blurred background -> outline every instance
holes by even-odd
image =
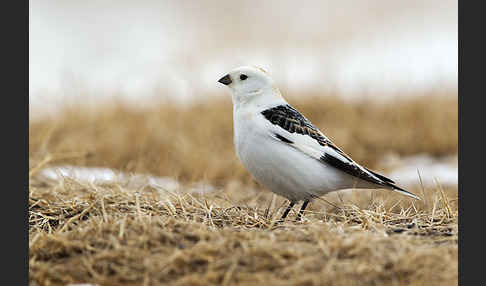
[[[184,102],[201,99],[200,95],[211,96],[226,95],[225,91],[216,81],[229,70],[241,65],[259,65],[271,73],[280,87],[290,96],[317,91],[321,93],[334,92],[349,98],[368,96],[384,98],[433,90],[457,89],[457,43],[458,39],[457,18],[457,1],[446,0],[374,1],[238,1],[110,1],[75,1],[45,0],[41,1],[29,1],[29,95],[31,111],[78,99],[81,93],[84,102],[115,95],[127,99],[147,99],[164,96]]]

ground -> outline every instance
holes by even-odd
[[[152,108],[136,109],[115,102],[102,104],[96,107],[71,106],[56,115],[31,119],[29,126],[29,274],[31,285],[66,285],[70,283],[89,283],[103,285],[373,285],[456,285],[458,281],[458,187],[444,187],[439,182],[433,187],[417,185],[408,189],[423,199],[418,201],[384,190],[356,190],[331,193],[312,203],[301,222],[294,221],[299,204],[282,225],[276,222],[288,203],[253,181],[236,157],[232,143],[232,107],[228,98],[183,106],[167,102],[155,103]],[[439,157],[457,153],[457,97],[438,93],[382,103],[345,101],[336,96],[288,100],[358,163],[382,171],[379,162],[386,154],[405,156],[424,153]],[[177,178],[184,186],[174,192],[149,186],[137,188],[120,182],[93,184],[71,179],[53,180],[40,176],[43,167],[63,165],[107,167],[122,171]],[[191,191],[191,184],[204,182],[215,186],[215,191],[204,193]]]

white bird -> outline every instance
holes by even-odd
[[[273,192],[288,199],[290,204],[281,217],[282,222],[297,201],[304,201],[296,219],[301,220],[302,214],[310,201],[327,193],[343,189],[356,188],[374,189],[379,188],[392,190],[419,200],[417,196],[395,185],[394,181],[364,167],[354,161],[334,144],[305,117],[285,100],[267,72],[260,68],[251,66],[244,66],[235,69],[220,79],[219,82],[227,86],[231,91],[233,106],[234,136],[234,144],[237,155],[249,172],[255,179]]]

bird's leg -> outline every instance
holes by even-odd
[[[280,220],[279,221],[279,222],[283,222],[288,214],[295,204],[295,203],[291,201],[289,205],[285,211],[284,212]]]
[[[309,202],[309,200],[305,200],[303,204],[302,205],[301,209],[299,211],[297,216],[296,221],[300,221],[302,217],[302,215]]]

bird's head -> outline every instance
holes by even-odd
[[[242,66],[231,71],[220,79],[218,81],[231,89],[234,104],[235,103],[240,103],[253,101],[258,98],[267,97],[270,99],[276,95],[281,98],[280,93],[276,87],[274,87],[272,79],[267,72],[260,68],[253,66]]]

